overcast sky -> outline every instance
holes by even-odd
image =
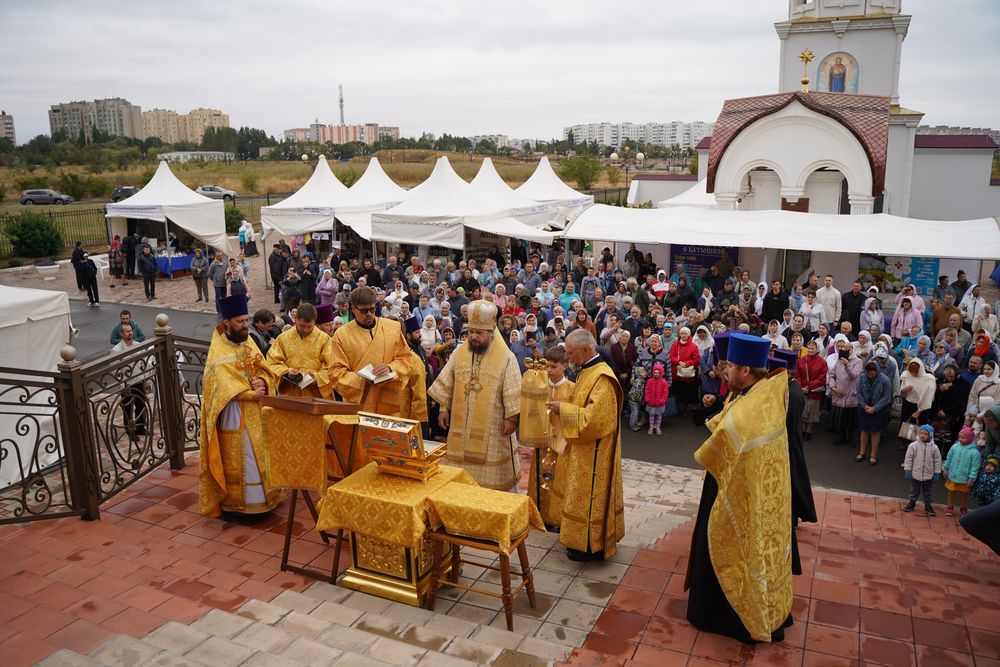
[[[404,0],[381,2],[239,0],[232,2],[195,2],[0,0],[0,107],[14,115],[19,143],[49,131],[47,112],[51,103],[120,96],[145,109],[164,108],[185,112],[202,105],[229,113],[232,125],[260,127],[280,138],[282,129],[338,120],[337,83],[345,85],[346,123],[373,122],[400,126],[403,135],[504,133],[513,138],[552,138],[568,124],[605,121],[715,120],[725,98],[776,92],[779,45],[772,23],[787,18],[787,0],[646,1],[538,0]],[[902,51],[901,104],[925,112],[924,123],[1000,127],[1000,3],[993,0],[904,0],[903,8],[914,17]]]

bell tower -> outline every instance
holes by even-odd
[[[789,0],[788,19],[774,24],[781,43],[779,70],[779,92],[798,91],[803,73],[799,55],[807,48],[816,55],[808,70],[812,91],[889,96],[893,105],[899,105],[899,77],[902,47],[912,16],[902,14],[902,0]]]

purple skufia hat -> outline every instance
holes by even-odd
[[[232,319],[241,316],[248,315],[248,303],[245,295],[241,294],[237,294],[220,299],[218,303],[220,316],[224,320]]]

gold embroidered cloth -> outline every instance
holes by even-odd
[[[402,547],[418,548],[425,532],[429,505],[428,498],[431,494],[448,485],[476,485],[474,479],[464,469],[440,465],[440,472],[425,482],[377,472],[377,465],[371,463],[328,489],[324,497],[316,530],[330,531],[342,528]]]
[[[328,449],[337,445],[333,437],[333,425],[357,425],[357,415],[313,415],[265,406],[263,410],[265,440],[268,446],[269,455],[267,461],[268,477],[273,487],[306,489],[322,492],[327,486],[328,472],[339,469],[336,453],[330,452],[334,457],[333,461],[328,460]]]
[[[429,521],[432,528],[436,529],[443,525],[449,534],[497,542],[503,554],[510,554],[512,538],[526,531],[529,524],[544,531],[544,524],[540,514],[532,501],[526,496],[469,485],[450,484],[429,495]]]
[[[727,403],[721,412],[706,424],[712,433],[695,454],[695,458],[718,482],[718,493],[708,520],[709,551],[713,568],[724,594],[754,640],[770,641],[771,633],[782,625],[791,611],[793,595],[791,564],[791,489],[786,424],[788,382],[786,373],[777,373],[756,383],[749,392]]]
[[[412,416],[412,405],[400,405],[415,361],[406,341],[400,324],[393,320],[377,317],[375,326],[372,330],[365,329],[353,321],[339,328],[329,342],[328,352],[330,361],[328,368],[333,390],[347,401],[359,404],[361,410],[391,416]],[[375,368],[385,363],[398,375],[394,378],[376,385],[358,375],[357,371],[370,364]]]

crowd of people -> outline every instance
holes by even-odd
[[[855,280],[842,293],[834,276],[810,274],[803,284],[755,282],[724,253],[714,265],[691,272],[681,263],[669,272],[632,247],[618,263],[607,246],[589,265],[582,257],[567,265],[559,248],[529,252],[527,245],[516,241],[509,256],[495,246],[481,259],[422,258],[402,251],[379,262],[333,252],[323,257],[309,245],[289,246],[284,241],[274,244],[266,262],[273,288],[274,309],[257,308],[250,334],[266,354],[268,341],[294,324],[301,304],[322,305],[319,326],[331,333],[353,319],[347,296],[359,285],[374,289],[377,315],[405,323],[408,339],[427,361],[429,385],[468,335],[468,303],[480,299],[494,303],[499,312],[498,330],[524,373],[528,359],[541,360],[572,331],[585,328],[598,342],[625,395],[625,417],[631,430],[659,436],[672,418],[702,420],[727,388],[719,372],[714,336],[736,330],[768,339],[772,351],[791,350],[797,360],[788,370],[800,381],[807,401],[802,416],[803,439],[808,441],[818,427],[834,433],[837,443],[856,448],[855,461],[877,465],[884,439],[898,440],[900,450],[916,439],[920,426],[929,426],[944,458],[967,426],[984,457],[998,453],[1000,445],[988,435],[1000,414],[1000,374],[997,368],[998,304],[990,305],[961,271],[954,282],[942,275],[932,294],[920,296],[911,284],[894,294]],[[193,264],[195,283],[213,281],[216,302],[227,295],[246,294],[249,266],[243,256],[227,259],[219,252],[212,262],[200,257]],[[436,406],[430,400],[430,428],[437,431]],[[197,297],[207,299],[207,289],[199,284]]]

